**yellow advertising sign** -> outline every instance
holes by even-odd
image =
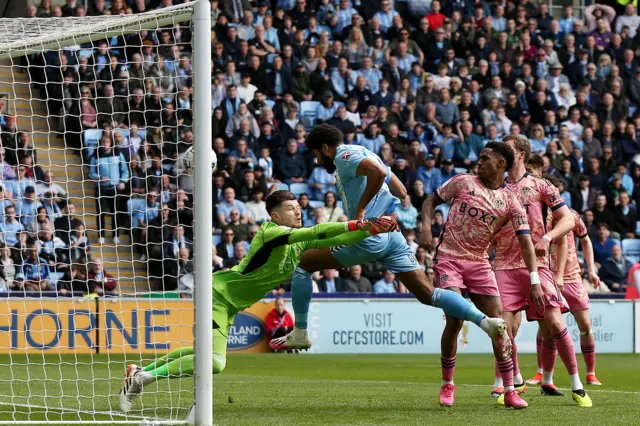
[[[88,353],[95,352],[96,345],[95,332],[97,322],[95,301],[89,300],[55,299],[16,299],[6,298],[0,300],[0,353],[51,353],[55,354],[74,353]]]

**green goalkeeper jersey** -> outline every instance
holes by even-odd
[[[367,231],[355,231],[349,232],[347,223],[324,223],[308,228],[294,229],[277,225],[272,222],[265,222],[251,241],[249,252],[240,264],[227,271],[220,271],[213,274],[213,291],[239,310],[246,309],[262,298],[278,285],[288,280],[299,263],[302,255],[306,250],[331,247],[356,243],[372,235]]]

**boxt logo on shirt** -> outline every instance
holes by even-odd
[[[236,315],[234,323],[230,330],[228,338],[228,350],[238,350],[247,349],[256,345],[265,337],[265,330],[263,322],[259,318],[249,313],[241,312]]]

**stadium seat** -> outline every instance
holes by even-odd
[[[146,199],[142,198],[135,198],[127,201],[127,211],[131,216],[134,211],[141,211],[145,210]]]
[[[293,183],[289,186],[289,190],[297,197],[301,194],[305,193],[308,194],[310,193],[310,188],[308,184],[304,183]]]
[[[277,185],[277,190],[289,190],[289,186],[287,184],[283,183],[277,183],[271,182],[273,183],[268,183],[267,185],[269,189],[274,185]]]
[[[622,247],[623,255],[627,257],[632,256],[640,256],[640,239],[637,239],[626,239],[622,240]]]
[[[218,245],[221,241],[222,240],[220,234],[213,234],[213,237],[212,242],[214,246],[214,247]]]
[[[340,200],[339,199],[336,203],[336,207],[337,207],[341,209],[343,209],[343,202]]]
[[[464,168],[457,167],[453,169],[456,173],[457,174],[468,173],[468,169]]]
[[[309,121],[309,125],[306,130],[308,130],[313,127],[317,119],[317,108],[320,102],[316,101],[302,101],[300,104],[300,116],[305,118]]]
[[[266,101],[265,99],[265,103],[269,108],[273,109],[275,105],[275,101],[267,99]]]
[[[97,147],[102,136],[102,129],[88,129],[84,131],[84,146],[87,147],[93,147],[93,148]]]
[[[318,207],[322,207],[324,206],[324,202],[315,200],[310,200],[309,203],[310,206],[314,209]]]
[[[640,234],[640,221],[637,221],[636,224],[636,230],[635,232],[637,235]]]

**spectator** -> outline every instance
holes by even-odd
[[[123,224],[122,212],[124,211],[123,206],[123,193],[129,178],[129,173],[127,165],[123,155],[113,150],[111,146],[111,142],[110,138],[103,138],[95,156],[91,160],[89,168],[89,178],[96,182],[95,189],[98,211],[98,224],[100,232],[100,236],[99,243],[104,245],[106,232],[106,220],[107,216],[111,216],[113,224],[114,235],[113,244],[119,244],[119,238],[120,228]]]
[[[322,272],[322,277],[317,283],[319,291],[323,293],[329,293],[342,292],[347,291],[346,283],[337,275],[337,271],[334,269],[328,269],[323,271]]]
[[[140,255],[140,261],[145,261],[147,258],[147,250],[146,246],[147,238],[148,224],[160,214],[160,204],[158,201],[158,194],[156,190],[150,190],[147,195],[144,204],[132,211],[131,220],[133,235],[133,239],[135,243],[136,250]],[[113,244],[119,244],[115,240]]]
[[[607,230],[613,229],[615,222],[615,217],[614,213],[608,205],[606,195],[601,193],[596,196],[595,204],[592,210],[594,215],[594,223],[598,224],[598,225],[603,223],[607,225]]]
[[[368,278],[362,276],[362,267],[359,265],[353,265],[349,270],[349,275],[345,282],[346,292],[365,293],[372,293],[372,287],[371,283]]]
[[[401,205],[397,208],[397,212],[398,220],[403,230],[415,230],[417,223],[418,212],[416,208],[411,203],[411,195],[406,195],[401,201]]]
[[[286,309],[284,300],[281,296],[275,299],[275,306],[267,315],[264,322],[267,335],[269,339],[271,339],[285,336],[293,329],[294,325],[293,317],[291,315]]]
[[[622,239],[629,238],[635,238],[636,224],[636,208],[630,204],[630,196],[626,191],[622,190],[618,196],[618,203],[615,208],[615,222],[614,231],[619,233]]]
[[[327,192],[324,197],[323,217],[322,222],[334,222],[338,221],[340,217],[344,215],[343,209],[337,205],[338,201],[335,192]]]
[[[18,289],[22,289],[25,291],[45,291],[54,289],[49,284],[50,272],[49,266],[46,261],[39,257],[38,250],[38,246],[36,242],[30,242],[27,247],[27,256],[19,267],[15,277],[15,281],[17,285]]]
[[[255,187],[252,192],[252,197],[251,201],[247,202],[245,206],[247,210],[247,219],[249,224],[257,224],[259,225],[269,220],[269,216],[266,210],[266,204],[264,200],[264,191],[259,187]]]
[[[4,243],[0,248],[0,270],[3,274],[2,278],[6,287],[7,291],[11,291],[15,289],[15,284],[14,282],[17,269],[11,256],[11,248]]]
[[[24,225],[18,221],[16,217],[16,210],[14,206],[7,206],[5,209],[5,214],[4,221],[0,225],[0,231],[2,235],[2,241],[10,246],[14,246],[18,241],[18,234],[24,231]]]
[[[53,229],[54,225],[47,216],[47,212],[46,207],[42,206],[37,209],[37,216],[26,227],[27,233],[28,231],[30,239],[37,239],[41,232],[50,227]]]
[[[373,292],[377,294],[381,294],[396,293],[397,291],[396,289],[395,274],[389,270],[385,270],[382,278],[373,285]]]
[[[62,240],[65,244],[69,245],[70,241],[70,236],[71,230],[75,229],[79,224],[82,224],[82,221],[74,216],[75,212],[75,205],[71,201],[67,201],[62,210],[63,215],[54,220],[54,227],[56,236]]]
[[[219,226],[226,226],[231,220],[231,211],[236,208],[240,214],[240,221],[247,224],[248,220],[246,206],[240,201],[235,199],[235,190],[230,187],[224,188],[224,199],[221,203],[217,205],[218,219]]]
[[[632,265],[632,263],[622,255],[622,251],[621,247],[616,245],[612,247],[611,255],[606,260],[599,269],[599,274],[600,278],[612,292],[623,293],[626,289],[628,272]]]
[[[246,247],[244,242],[239,242],[234,245],[234,252],[233,257],[227,260],[224,267],[231,268],[238,265],[246,255]]]
[[[597,231],[596,238],[593,242],[594,254],[594,259],[597,267],[600,268],[612,254],[613,247],[619,245],[618,241],[612,239],[610,236],[609,226],[605,223],[599,223],[597,226]]]
[[[278,177],[288,184],[295,183],[303,183],[306,175],[306,165],[301,153],[298,150],[298,145],[296,141],[290,139],[287,143],[287,147],[286,152],[281,153],[277,163]]]

